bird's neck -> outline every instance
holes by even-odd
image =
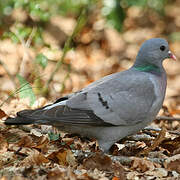
[[[158,66],[153,64],[147,63],[135,63],[133,66],[133,68],[139,71],[148,72],[156,72],[160,73],[161,72],[161,68]]]

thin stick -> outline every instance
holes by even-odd
[[[146,127],[142,130],[145,131],[154,131],[159,132],[163,129],[159,128],[149,127]],[[180,135],[180,132],[178,131],[174,131],[168,130],[167,132],[171,134]]]
[[[29,48],[31,44],[33,38],[37,30],[37,27],[33,27],[33,28],[30,35],[29,35],[28,39],[25,44],[26,48]]]
[[[160,117],[156,117],[156,120],[162,120],[175,121],[180,121],[180,118],[176,117],[172,117],[162,116],[158,116]]]

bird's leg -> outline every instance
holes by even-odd
[[[111,147],[111,146],[115,143],[111,141],[99,140],[98,141],[99,147],[102,151],[103,152],[108,154],[111,152],[109,151]]]

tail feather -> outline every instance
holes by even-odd
[[[24,125],[33,124],[34,122],[34,120],[30,119],[28,119],[17,116],[18,117],[12,118],[13,117],[8,117],[4,123],[7,125]]]
[[[7,125],[22,125],[35,124],[59,126],[84,125],[90,126],[88,125],[95,126],[111,126],[114,124],[108,123],[107,123],[102,119],[94,114],[95,113],[91,110],[74,109],[69,107],[65,105],[60,104],[56,103],[58,104],[49,105],[42,108],[37,109],[33,110],[25,110],[18,112],[16,118],[8,117],[4,123]]]
[[[24,110],[19,112],[18,112],[16,117],[12,118],[14,117],[8,117],[5,121],[4,123],[7,125],[23,125],[34,124],[35,122],[35,121],[30,115],[36,110]]]

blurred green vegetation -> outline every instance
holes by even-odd
[[[127,16],[128,7],[137,6],[145,11],[152,11],[156,12],[160,16],[165,16],[165,5],[171,1],[165,0],[4,0],[0,0],[0,35],[3,34],[0,38],[10,38],[14,43],[18,43],[27,42],[30,36],[31,40],[30,46],[45,46],[50,48],[50,45],[45,43],[42,34],[47,24],[50,23],[50,17],[58,15],[72,17],[76,19],[79,17],[83,9],[87,9],[87,14],[81,17],[81,21],[74,31],[70,38],[68,38],[65,44],[63,57],[66,53],[71,48],[75,37],[82,29],[85,23],[88,22],[89,17],[94,13],[91,12],[98,12],[105,19],[107,24],[115,28],[118,32],[123,32],[124,28],[124,22]],[[48,63],[48,59],[42,54],[37,54],[34,61],[37,65],[43,69],[45,69]],[[22,19],[18,18],[12,13],[17,10],[22,10]],[[37,81],[40,75],[35,72],[34,82],[41,82],[41,80]],[[175,39],[179,37],[179,33],[174,33],[171,37],[171,39]],[[53,73],[56,73],[57,67],[51,75],[48,84],[52,79]],[[22,77],[18,76],[19,81],[22,86]],[[36,84],[36,86],[41,88],[45,85]],[[63,61],[64,57],[59,60]],[[37,72],[39,68],[35,68]],[[58,62],[59,63],[61,66],[61,62]],[[21,96],[25,96],[24,94]]]
[[[42,36],[42,32],[45,24],[49,22],[51,17],[55,15],[61,15],[74,17],[78,17],[83,7],[88,7],[89,11],[89,15],[92,11],[100,8],[101,13],[105,18],[108,24],[112,26],[119,31],[123,31],[123,23],[126,17],[126,12],[129,7],[134,6],[138,6],[144,9],[151,9],[157,12],[162,15],[164,14],[164,8],[168,1],[169,0],[135,0],[137,1],[129,0],[100,0],[102,1],[94,0],[52,0],[7,0],[3,1],[0,1],[0,28],[5,29],[3,36],[3,38],[11,38],[14,42],[19,43],[19,38],[17,38],[17,35],[21,38],[24,39],[28,38],[31,32],[33,27],[36,26],[37,30],[33,38],[33,43],[40,45],[45,45]],[[14,10],[21,9],[25,12],[27,16],[27,20],[24,22],[18,22],[18,19],[14,19],[12,16]],[[16,23],[16,30],[17,34],[15,34],[9,31],[9,27],[12,23]]]
[[[71,0],[29,0],[7,0],[3,1],[0,1],[0,26],[4,26],[5,22],[4,18],[10,16],[15,9],[20,8],[26,11],[27,15],[33,20],[35,21],[48,22],[51,16],[59,14],[61,15],[70,16],[78,16],[82,8],[86,6],[87,7],[91,10],[96,8],[97,4],[101,4],[101,9],[102,15],[104,15],[109,23],[110,24],[116,28],[117,30],[121,31],[123,26],[123,22],[126,16],[126,9],[132,6],[139,6],[143,8],[150,8],[161,13],[165,12],[164,11],[164,7],[168,1],[169,0],[134,0],[136,1],[130,0],[100,0],[102,1],[94,0],[75,0],[77,1]]]

